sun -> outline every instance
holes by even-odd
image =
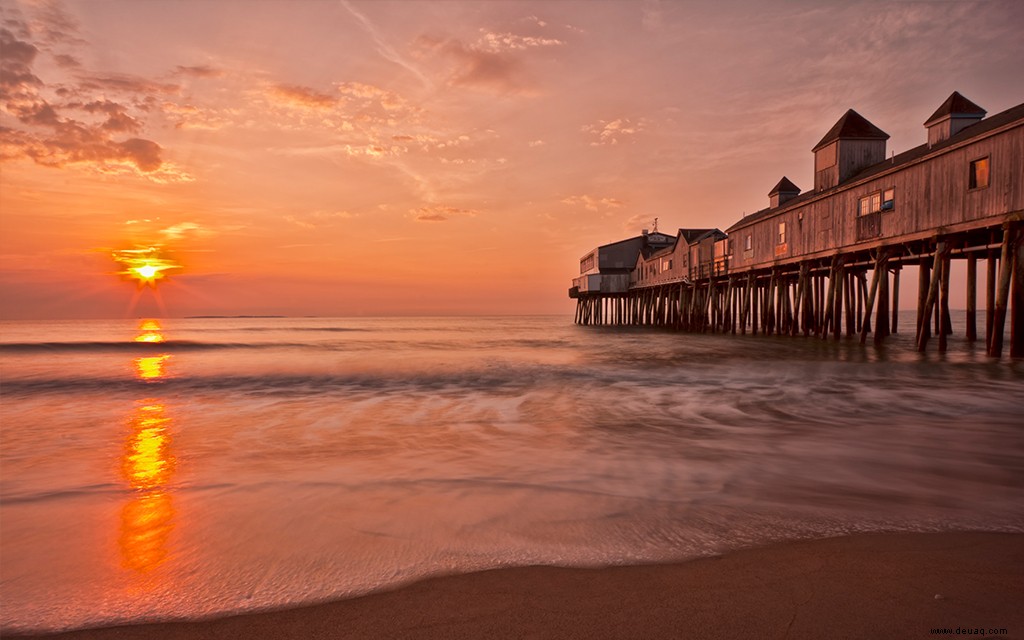
[[[118,273],[127,279],[135,281],[140,287],[145,286],[156,287],[157,282],[166,277],[168,271],[181,268],[180,264],[164,254],[159,246],[151,246],[117,251],[112,254],[113,259],[125,268]]]
[[[160,270],[156,267],[149,264],[147,264],[141,267],[137,267],[133,268],[133,271],[140,275],[144,279],[148,280],[153,279],[155,275],[159,273]]]

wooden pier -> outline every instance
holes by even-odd
[[[946,350],[952,332],[950,274],[953,260],[966,261],[966,340],[978,341],[978,260],[984,260],[984,337],[988,355],[1000,358],[1007,321],[1010,326],[1010,356],[1024,358],[1024,104],[986,119],[981,108],[955,93],[926,122],[929,143],[886,159],[886,134],[851,109],[815,147],[815,189],[804,193],[784,177],[769,195],[770,207],[737,221],[726,231],[681,228],[675,237],[654,233],[600,247],[581,259],[581,276],[575,279],[569,296],[577,298],[576,322],[583,325],[645,325],[685,331],[796,336],[881,342],[892,333],[913,330],[920,352],[934,339],[940,352]],[[917,314],[914,328],[898,325],[900,289],[910,284],[899,279],[904,266],[917,266]]]

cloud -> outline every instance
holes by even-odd
[[[284,220],[302,228],[309,229],[315,229],[320,227],[329,226],[339,220],[345,220],[354,218],[359,216],[357,214],[342,210],[338,211],[329,211],[320,210],[298,215],[290,214],[283,216]]]
[[[278,84],[270,87],[268,93],[279,102],[294,107],[325,109],[335,106],[337,99],[330,95],[322,93],[310,88],[296,85]]]
[[[189,103],[181,104],[167,101],[161,104],[162,111],[174,122],[175,129],[188,130],[219,130],[231,122],[233,116],[237,115],[238,111],[234,109],[213,110],[199,107]]]
[[[537,139],[539,140],[535,140],[528,142],[528,146],[532,148],[533,147],[537,147],[545,145],[545,141],[543,140]]]
[[[360,99],[378,105],[387,112],[394,112],[398,111],[411,112],[417,111],[409,102],[394,92],[388,91],[375,86],[356,82],[349,82],[337,85],[337,89],[344,97]]]
[[[624,229],[631,233],[636,233],[637,228],[644,229],[653,229],[655,224],[655,219],[647,214],[635,214],[623,222],[623,229]]]
[[[198,224],[190,222],[182,222],[160,230],[160,233],[165,236],[167,240],[172,241],[179,240],[187,235],[193,234],[198,235],[207,235],[211,233],[208,229]]]
[[[79,36],[79,27],[76,20],[64,10],[60,3],[55,1],[37,3],[33,8],[33,18],[30,25],[30,31],[45,45],[49,46],[66,44],[71,45],[83,44],[84,42]]]
[[[438,53],[446,57],[454,63],[448,81],[450,85],[485,89],[501,93],[521,93],[533,84],[525,80],[522,60],[508,52],[499,52],[478,48],[455,39],[439,40],[423,36],[416,40],[421,49]]]
[[[195,77],[196,78],[216,78],[224,75],[224,71],[207,65],[187,66],[178,65],[175,70],[175,75]]]
[[[479,213],[477,210],[438,205],[427,205],[409,211],[417,221],[426,222],[439,222],[446,221],[453,217],[475,217]]]
[[[76,58],[69,54],[57,54],[53,56],[56,63],[63,68],[78,68],[82,66],[81,62]]]
[[[545,38],[530,36],[524,36],[511,33],[498,33],[481,30],[483,34],[475,47],[476,49],[497,52],[513,50],[523,50],[537,47],[560,46],[565,42],[552,38]]]
[[[615,198],[605,197],[598,197],[584,194],[582,195],[575,195],[567,197],[561,200],[562,203],[573,206],[582,206],[586,209],[592,211],[598,211],[599,209],[620,208],[624,203],[620,200]]]
[[[180,85],[154,81],[127,74],[111,74],[94,74],[85,76],[79,85],[79,89],[94,90],[106,90],[134,94],[174,94],[179,93],[181,89]]]
[[[647,122],[643,117],[635,121],[625,118],[619,118],[614,120],[606,121],[602,120],[595,124],[583,126],[581,130],[596,136],[596,140],[591,142],[591,146],[606,145],[615,145],[630,138],[639,132],[645,129]]]

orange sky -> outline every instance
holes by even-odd
[[[810,148],[849,106],[890,134],[889,148],[898,152],[926,141],[922,122],[955,89],[994,113],[1021,102],[1024,91],[1024,4],[1013,0],[978,2],[598,2],[366,2],[335,0],[286,2],[172,1],[0,2],[3,55],[0,101],[0,318],[54,318],[216,314],[332,315],[570,313],[572,303],[565,294],[582,254],[595,245],[635,234],[657,216],[662,229],[727,225],[768,203],[766,193],[784,173],[804,189],[812,185]],[[184,265],[159,283],[160,299],[118,278],[111,251],[158,245]]]

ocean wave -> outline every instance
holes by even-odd
[[[312,348],[321,347],[307,343],[269,342],[209,342],[182,340],[169,340],[161,342],[88,341],[60,342],[32,342],[0,343],[0,353],[26,353],[85,352],[146,353],[163,352],[200,351],[224,349]]]
[[[135,393],[142,389],[151,391],[157,386],[163,393],[227,391],[259,393],[309,394],[314,395],[342,390],[383,392],[438,391],[447,389],[496,390],[503,388],[518,388],[562,380],[597,377],[564,370],[533,371],[529,372],[507,369],[503,371],[464,370],[450,373],[368,374],[349,374],[345,375],[266,373],[259,375],[221,375],[178,377],[168,377],[155,380],[105,377],[79,378],[68,377],[9,379],[4,381],[4,396],[55,393],[124,392]]]

